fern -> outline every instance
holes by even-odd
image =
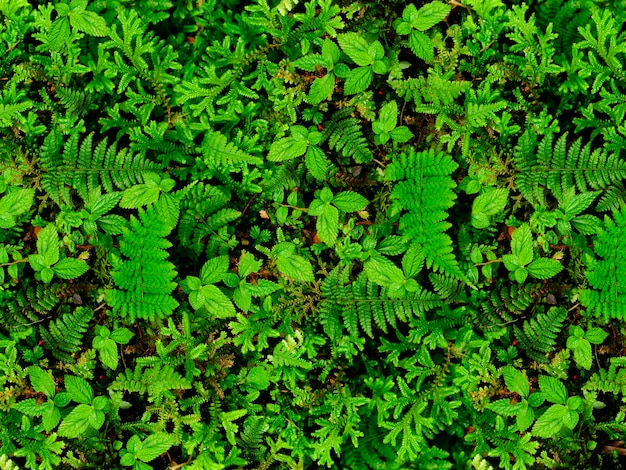
[[[367,140],[363,134],[362,127],[359,121],[352,116],[354,109],[350,108],[346,108],[335,112],[330,120],[325,123],[322,140],[327,141],[330,149],[338,151],[347,159],[353,158],[356,163],[365,163],[370,162],[373,158],[372,152],[368,146]]]
[[[144,368],[140,365],[136,365],[134,370],[129,368],[117,376],[114,382],[108,387],[110,391],[122,391],[132,393],[147,394],[149,402],[159,406],[162,404],[164,399],[174,399],[173,391],[191,389],[191,384],[186,379],[171,366],[158,366]]]
[[[247,153],[238,148],[235,144],[228,142],[227,137],[217,131],[208,131],[205,135],[202,147],[204,161],[206,165],[210,167],[237,166],[244,164],[249,164],[260,165],[262,160]]]
[[[610,364],[608,370],[603,368],[599,369],[598,372],[594,373],[589,380],[584,386],[583,389],[587,391],[598,391],[615,395],[626,395],[626,368],[624,367],[626,364],[626,358],[622,357],[615,357],[610,359]]]
[[[4,311],[0,318],[0,327],[8,329],[23,329],[28,328],[31,324],[40,320],[38,315],[45,314],[51,311],[59,304],[60,300],[56,293],[62,286],[56,284],[46,287],[41,284],[35,285],[26,285],[20,290],[12,294],[4,307]]]
[[[320,320],[327,335],[333,340],[337,340],[341,336],[344,326],[352,337],[358,337],[360,329],[371,338],[375,337],[375,327],[387,333],[390,326],[396,330],[398,320],[406,323],[411,319],[443,304],[436,295],[420,288],[409,296],[401,299],[393,298],[387,294],[387,290],[368,280],[366,275],[363,271],[355,280],[351,282],[350,269],[338,266],[327,276],[322,285],[321,292],[324,299],[321,304],[319,312]]]
[[[519,343],[519,347],[526,351],[527,355],[535,361],[545,363],[549,362],[546,356],[548,353],[552,352],[556,344],[556,340],[563,327],[563,324],[567,316],[567,310],[563,308],[554,308],[549,309],[547,313],[539,313],[535,318],[525,321],[522,328],[514,324],[514,333]]]
[[[580,292],[580,302],[597,315],[607,320],[611,318],[622,319],[626,318],[626,263],[624,259],[626,255],[626,209],[614,214],[614,221],[606,217],[604,230],[595,238],[594,252],[603,259],[594,263],[586,273],[591,289],[586,289]]]
[[[239,211],[226,207],[231,198],[230,192],[224,188],[207,185],[200,183],[191,188],[180,201],[180,221],[178,231],[179,238],[183,247],[191,250],[197,255],[201,254],[206,243],[212,246],[224,244],[228,242],[228,224],[242,216]]]
[[[7,455],[1,455],[0,458],[0,470],[20,470],[20,467],[13,462],[12,460],[7,457]]]
[[[453,189],[457,186],[450,176],[458,167],[451,157],[441,152],[437,153],[431,150],[417,153],[411,150],[408,154],[402,154],[395,158],[392,164],[388,166],[385,172],[385,179],[396,182],[392,194],[394,201],[390,210],[393,215],[405,210],[400,219],[400,230],[403,235],[422,245],[428,267],[457,278],[462,276],[452,248],[452,240],[446,231],[452,225],[445,221],[447,215],[446,210],[453,206],[456,196]]]
[[[534,303],[532,292],[535,286],[528,284],[524,288],[518,287],[515,283],[508,286],[502,286],[491,293],[488,299],[480,302],[481,311],[478,315],[477,321],[480,328],[489,329],[499,329],[506,324],[511,323],[515,321],[515,317],[520,315],[530,306]]]
[[[137,318],[152,320],[170,315],[179,303],[170,295],[177,285],[173,280],[176,275],[173,264],[166,261],[168,254],[166,249],[173,245],[164,238],[171,232],[172,227],[168,225],[163,215],[165,211],[154,205],[149,205],[146,210],[139,209],[139,218],[131,217],[130,229],[126,229],[120,243],[120,252],[128,259],[124,260],[114,256],[112,260],[113,271],[111,275],[118,288],[107,291],[106,300],[115,313],[127,318],[131,321]]]
[[[124,189],[143,182],[143,175],[147,172],[154,172],[159,170],[160,166],[146,160],[138,155],[134,155],[124,150],[118,152],[115,144],[108,146],[107,139],[103,139],[93,148],[93,133],[88,134],[80,143],[80,137],[78,133],[73,133],[65,144],[59,131],[52,130],[46,138],[40,153],[40,162],[42,174],[42,185],[53,200],[58,204],[71,204],[70,189],[74,188],[82,199],[86,200],[90,191],[98,187],[102,186],[106,192],[112,192],[116,189]]]
[[[534,136],[527,130],[520,139],[514,153],[514,158],[518,173],[516,177],[516,183],[519,190],[525,198],[533,204],[538,203],[545,205],[545,189],[549,190],[557,199],[562,199],[564,193],[574,187],[583,193],[590,190],[606,189],[619,183],[626,178],[626,162],[620,159],[617,153],[607,154],[599,148],[591,152],[591,141],[583,147],[581,137],[567,147],[567,133],[562,134],[553,146],[554,134],[548,134],[538,145]]]
[[[83,337],[88,328],[90,320],[93,318],[93,310],[85,307],[79,307],[72,313],[65,313],[60,317],[50,322],[47,327],[40,325],[39,330],[41,336],[44,342],[44,347],[49,350],[58,359],[65,362],[74,362],[73,354],[80,350],[83,345]]]

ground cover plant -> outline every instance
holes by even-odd
[[[352,469],[614,469],[626,453],[626,352],[624,348],[626,305],[626,4],[622,1],[580,0],[513,1],[297,0],[94,0],[48,1],[0,0],[0,468],[267,469],[341,468]]]

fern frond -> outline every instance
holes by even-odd
[[[609,368],[600,368],[597,372],[593,374],[589,380],[583,387],[584,390],[589,391],[598,391],[610,394],[617,395],[621,394],[622,396],[626,395],[626,370],[624,361],[625,357],[618,357],[614,358],[611,358]]]
[[[202,145],[202,149],[204,161],[210,168],[215,167],[229,166],[233,165],[238,166],[245,164],[261,165],[263,163],[261,159],[253,156],[240,149],[234,144],[228,141],[226,136],[216,131],[208,131],[205,135]]]
[[[124,189],[143,182],[145,173],[159,171],[161,166],[149,161],[138,154],[133,155],[125,150],[118,152],[115,144],[108,146],[106,137],[93,148],[93,132],[86,136],[81,143],[79,134],[75,133],[64,143],[61,133],[53,130],[45,139],[40,155],[40,163],[42,171],[42,185],[54,201],[58,204],[71,204],[70,190],[74,188],[82,199],[86,200],[90,191],[101,185],[107,193],[119,189]]]
[[[614,185],[620,184],[626,177],[626,161],[621,160],[616,153],[608,154],[600,148],[591,151],[591,141],[583,146],[581,137],[567,147],[567,133],[562,134],[553,146],[554,134],[549,134],[538,144],[533,136],[527,131],[520,139],[514,153],[514,158],[518,173],[516,177],[516,183],[519,190],[525,198],[533,204],[537,202],[545,203],[545,189],[549,190],[557,199],[562,199],[564,193],[574,187],[581,192],[592,190],[607,189]]]
[[[89,322],[93,316],[93,310],[85,307],[79,307],[72,313],[65,313],[59,318],[50,322],[47,327],[40,325],[39,330],[44,343],[44,347],[49,350],[58,359],[65,362],[74,362],[73,354],[80,350],[83,345],[83,337],[89,326]]]
[[[446,231],[452,225],[444,220],[448,217],[446,210],[453,206],[456,196],[453,190],[457,185],[450,176],[458,167],[451,157],[441,152],[437,153],[431,150],[425,152],[402,154],[395,158],[385,171],[385,179],[396,182],[392,194],[394,201],[390,211],[406,210],[400,219],[400,230],[403,235],[422,245],[428,267],[445,274],[455,277],[461,277],[461,273],[452,248],[452,240]]]
[[[546,356],[548,353],[552,352],[556,344],[556,340],[563,327],[563,323],[567,317],[567,310],[563,308],[557,308],[553,307],[546,313],[539,313],[535,318],[525,321],[522,328],[514,325],[514,333],[519,343],[519,347],[525,350],[528,356],[535,361],[545,363],[549,362]]]
[[[387,333],[390,326],[397,330],[397,320],[406,323],[413,318],[423,315],[423,313],[443,304],[438,296],[421,288],[402,299],[392,298],[387,294],[387,290],[368,280],[367,276],[364,271],[352,282],[349,268],[335,267],[322,283],[321,292],[324,298],[319,309],[320,321],[327,335],[334,340],[340,337],[345,326],[351,336],[358,337],[360,329],[371,338],[374,338],[375,327]]]
[[[601,259],[594,264],[586,273],[591,289],[582,290],[580,294],[581,303],[597,315],[607,320],[611,318],[620,319],[626,319],[626,210],[614,213],[614,220],[606,218],[604,230],[595,237],[594,244],[594,251]]]
[[[341,153],[343,157],[350,159],[351,157],[357,163],[365,163],[370,162],[373,158],[373,154],[368,145],[367,140],[363,134],[362,127],[358,119],[351,116],[355,109],[349,108],[345,108],[334,113],[331,119],[325,123],[325,128],[323,134],[323,140],[328,140],[328,145],[331,150],[335,150]]]
[[[5,455],[4,454],[0,456],[0,470],[20,470],[20,467],[17,465],[10,459]]]
[[[173,245],[165,238],[172,230],[163,215],[154,205],[149,205],[146,210],[139,209],[139,219],[131,216],[130,225],[120,242],[120,250],[127,260],[114,259],[112,277],[118,288],[106,292],[106,299],[114,312],[132,321],[137,318],[152,320],[170,315],[179,303],[170,295],[176,287],[174,265],[166,260],[168,254],[166,249]]]

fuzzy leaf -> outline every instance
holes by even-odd
[[[533,242],[529,224],[524,224],[513,231],[511,243],[512,254],[516,256],[520,267],[525,266],[531,262],[533,258]]]
[[[528,397],[529,393],[529,385],[528,380],[521,371],[517,370],[512,366],[506,366],[502,368],[502,372],[506,386],[512,392],[518,393],[521,397]]]
[[[417,14],[412,17],[410,22],[412,27],[420,31],[424,31],[430,28],[436,24],[442,21],[447,17],[451,10],[451,5],[437,1],[433,1],[425,5],[417,11]]]
[[[564,267],[557,261],[553,259],[549,258],[538,258],[529,265],[527,267],[528,272],[533,276],[539,279],[547,279],[554,276],[560,272]]]
[[[425,34],[416,30],[412,30],[409,36],[409,46],[414,54],[419,58],[429,63],[433,61],[434,57],[434,46],[430,38]]]
[[[157,186],[153,186],[146,184],[137,184],[125,190],[122,195],[119,205],[122,208],[127,209],[143,207],[158,200],[161,189]]]
[[[359,66],[369,66],[374,62],[374,58],[369,54],[369,46],[366,40],[358,33],[351,32],[349,33],[338,35],[338,41],[343,51]]]
[[[83,261],[77,259],[71,258],[64,258],[54,265],[52,269],[57,276],[63,279],[73,279],[79,277],[89,270],[89,266]]]
[[[350,191],[344,191],[334,196],[332,200],[332,204],[340,210],[344,212],[355,212],[363,210],[368,205],[368,200],[364,197],[357,193]]]
[[[569,411],[565,406],[556,404],[550,407],[544,414],[537,419],[532,429],[532,434],[539,437],[550,438],[556,437],[556,436],[563,426],[565,418]]]
[[[604,340],[608,337],[608,333],[600,328],[591,328],[586,332],[584,336],[590,343],[598,345],[604,342]]]
[[[315,145],[310,145],[306,153],[305,163],[312,176],[318,180],[324,180],[332,167],[331,161],[329,161],[321,148]]]
[[[78,404],[63,420],[58,429],[58,435],[63,437],[76,438],[82,435],[89,427],[89,418],[92,413],[93,409],[90,405],[84,404]]]
[[[332,247],[334,245],[337,238],[337,233],[339,229],[339,213],[336,207],[328,204],[324,204],[322,213],[317,217],[316,226],[318,236],[323,242]]]
[[[50,224],[39,231],[37,242],[37,249],[39,254],[43,256],[43,260],[46,266],[51,266],[59,260],[59,240],[57,231],[54,225]]]
[[[146,462],[152,461],[160,455],[167,451],[170,447],[176,443],[176,439],[173,435],[162,432],[157,432],[147,437],[143,442],[136,446],[134,454],[137,459]]]
[[[290,160],[303,155],[306,152],[308,144],[307,140],[294,137],[286,137],[273,143],[270,148],[268,156],[268,160],[274,162],[285,161]]]
[[[93,401],[94,395],[93,389],[86,380],[80,377],[72,376],[66,376],[65,381],[66,391],[69,395],[71,399],[79,403],[85,404],[89,404]]]
[[[55,395],[55,386],[54,381],[50,374],[37,366],[32,366],[28,369],[28,373],[34,390],[38,392],[43,393],[50,398]]]
[[[567,390],[561,381],[553,377],[542,375],[540,375],[538,380],[540,389],[541,391],[549,402],[557,404],[565,404],[567,400]]]
[[[472,207],[472,211],[471,222],[473,227],[481,229],[489,226],[491,217],[502,212],[508,201],[508,190],[503,188],[495,188],[497,189],[492,189],[478,196],[474,201]]]
[[[316,78],[313,82],[309,90],[309,94],[307,96],[307,102],[310,104],[318,104],[324,100],[329,98],[332,94],[334,89],[335,81],[335,77],[333,73],[327,73],[326,75],[320,78]]]
[[[203,266],[200,273],[200,277],[202,284],[213,284],[223,279],[225,274],[228,270],[229,264],[229,257],[227,255],[210,258]]]
[[[348,76],[344,84],[344,93],[348,95],[360,93],[366,90],[372,82],[373,78],[373,71],[371,67],[358,67],[352,70]]]
[[[276,263],[277,267],[281,273],[298,281],[303,282],[314,282],[314,276],[312,266],[310,262],[301,256],[294,254],[277,256]]]

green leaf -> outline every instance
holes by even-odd
[[[0,199],[0,214],[7,213],[13,216],[16,216],[24,213],[30,209],[33,203],[34,195],[34,189],[20,189],[20,190],[11,192]]]
[[[316,224],[317,234],[321,241],[332,247],[336,241],[339,228],[339,211],[333,205],[325,204],[322,213],[317,217]]]
[[[157,201],[161,192],[160,186],[154,186],[147,184],[137,184],[125,190],[122,195],[119,205],[121,208],[128,209],[142,207]]]
[[[74,376],[66,376],[65,379],[66,392],[69,394],[70,398],[79,403],[85,404],[89,404],[93,401],[94,393],[92,388],[86,380],[82,378]]]
[[[37,242],[37,249],[39,254],[43,256],[43,259],[46,266],[51,266],[59,260],[59,240],[57,231],[54,225],[50,224],[39,231]]]
[[[229,265],[229,257],[225,255],[211,258],[203,265],[200,273],[200,277],[202,284],[213,284],[223,279],[225,273],[227,273]]]
[[[315,145],[310,145],[306,153],[305,163],[312,176],[318,180],[324,180],[327,176],[332,168],[331,162],[329,161],[321,148]]]
[[[264,390],[268,388],[270,384],[270,375],[266,368],[261,366],[256,366],[249,371],[247,377],[247,382],[253,387],[258,390]]]
[[[333,64],[338,62],[340,58],[340,51],[338,46],[330,39],[326,38],[322,45],[322,56],[328,61]]]
[[[382,257],[378,257],[373,259],[366,261],[364,265],[364,270],[369,280],[383,287],[396,287],[406,283],[406,278],[404,274],[393,262],[386,258]]]
[[[574,216],[579,214],[589,207],[601,191],[596,191],[592,192],[587,192],[580,194],[576,195],[570,199],[567,203],[563,205],[562,209],[565,214],[569,216]]]
[[[59,277],[63,279],[73,279],[78,277],[86,273],[89,267],[85,262],[77,259],[71,258],[64,258],[57,263],[53,268],[54,273]]]
[[[527,401],[524,400],[521,404],[521,407],[519,411],[516,416],[516,423],[518,427],[519,431],[523,432],[527,430],[531,426],[534,421],[535,416],[534,411],[529,405]]]
[[[85,433],[89,426],[89,417],[94,409],[91,406],[86,404],[80,404],[73,409],[62,421],[57,432],[60,437],[76,438]]]
[[[70,12],[69,18],[71,25],[78,30],[92,36],[103,37],[108,35],[108,28],[105,19],[94,12],[84,10],[78,11],[74,10]]]
[[[537,419],[532,429],[532,434],[539,437],[550,438],[556,437],[556,436],[562,428],[567,415],[569,414],[569,410],[564,405],[554,404],[546,412]]]
[[[48,38],[48,43],[51,51],[58,51],[64,46],[70,35],[70,26],[68,18],[57,18],[53,23],[51,28],[49,29]]]
[[[307,97],[307,102],[310,104],[318,104],[324,100],[328,99],[332,94],[334,89],[335,81],[335,77],[333,73],[327,73],[326,75],[320,78],[316,78],[313,82],[309,90]]]
[[[506,386],[512,392],[517,393],[521,396],[525,398],[529,396],[529,384],[527,379],[522,372],[509,365],[502,368],[502,372]]]
[[[402,259],[402,265],[404,273],[407,278],[413,278],[417,276],[421,270],[424,264],[425,258],[421,244],[417,243],[413,243],[410,247],[406,252]]]
[[[306,152],[308,144],[307,140],[294,137],[286,137],[275,142],[271,145],[268,156],[268,160],[274,162],[285,161],[290,160],[303,155]]]
[[[528,272],[533,276],[539,279],[546,279],[554,276],[560,272],[564,267],[557,261],[553,259],[547,258],[539,258],[534,260],[531,264],[527,266]]]
[[[366,40],[359,34],[352,32],[338,35],[338,41],[343,51],[359,66],[370,66],[374,61],[374,57],[371,56],[369,52],[369,46]]]
[[[520,266],[525,266],[531,262],[533,258],[533,241],[529,225],[527,224],[522,224],[519,228],[515,229],[512,235],[511,246],[512,254],[517,257]]]
[[[7,229],[11,228],[15,226],[17,222],[15,217],[11,214],[8,212],[4,212],[0,213],[0,229]]]
[[[294,254],[284,256],[286,255],[277,256],[276,263],[278,270],[284,275],[301,282],[313,282],[314,280],[313,268],[310,262],[301,256]]]
[[[407,142],[409,140],[414,136],[412,132],[405,126],[399,126],[391,131],[390,134],[391,137],[394,142],[401,143]]]
[[[513,278],[519,283],[524,283],[528,275],[528,270],[522,267],[518,267],[513,273]]]
[[[40,275],[41,275],[41,279],[44,283],[45,284],[49,284],[53,278],[54,272],[51,268],[47,267],[46,267],[41,270]]]
[[[487,407],[489,409],[500,415],[510,417],[515,416],[519,411],[520,407],[520,403],[513,403],[508,399],[502,399],[494,401],[488,404]]]
[[[583,338],[579,338],[569,337],[567,343],[567,347],[573,351],[574,359],[577,364],[581,367],[587,370],[591,368],[593,360],[592,348],[590,343],[587,339]]]
[[[410,32],[409,41],[409,46],[414,54],[419,58],[426,62],[431,63],[434,59],[434,46],[431,40],[428,36],[423,33],[419,31],[414,30]]]
[[[248,252],[243,251],[239,262],[238,269],[238,273],[240,278],[244,279],[251,274],[259,271],[262,265],[262,262],[255,259],[254,255]]]
[[[117,369],[119,357],[116,343],[110,338],[103,338],[98,344],[97,348],[94,342],[94,346],[99,352],[99,356],[102,363],[107,367],[113,370]]]
[[[95,410],[89,415],[88,420],[88,422],[90,426],[97,430],[101,428],[104,423],[105,419],[105,414],[101,411],[95,411]]]
[[[541,391],[549,402],[557,404],[565,404],[567,400],[567,389],[561,381],[553,377],[542,375],[538,377],[539,387]]]
[[[211,314],[217,318],[227,318],[236,316],[236,311],[230,299],[217,287],[213,285],[206,285],[201,288],[200,292],[204,299],[204,304],[210,314]]]
[[[351,71],[344,84],[344,94],[350,95],[360,93],[366,90],[372,82],[373,78],[373,71],[371,67],[358,67],[352,70]]]
[[[416,15],[412,15],[411,24],[412,27],[420,31],[424,31],[430,28],[436,24],[442,21],[447,17],[451,10],[451,6],[437,1],[430,2],[418,10]]]
[[[126,328],[117,328],[111,332],[110,337],[114,341],[119,344],[127,344],[134,335],[131,331]]]
[[[147,437],[143,442],[136,446],[134,454],[137,459],[146,462],[152,461],[160,455],[166,452],[170,447],[176,443],[176,439],[173,435],[162,432],[157,432]]]
[[[590,343],[598,345],[602,343],[608,336],[607,332],[600,328],[591,328],[586,332],[584,336]]]
[[[395,99],[386,104],[382,107],[379,113],[379,117],[378,121],[382,124],[383,129],[387,132],[390,132],[396,127],[398,115],[398,107]]]
[[[49,432],[57,426],[61,418],[60,410],[55,406],[51,401],[48,407],[42,414],[42,423],[44,431]]]
[[[50,374],[37,366],[32,366],[28,368],[28,373],[33,387],[36,392],[44,393],[47,397],[52,398],[55,394],[55,386],[54,381]]]
[[[502,213],[507,204],[509,191],[503,188],[492,188],[477,197],[474,201],[472,207],[472,211],[471,222],[473,227],[481,229],[488,227],[490,223],[490,218],[495,215]]]
[[[336,194],[332,200],[332,204],[336,207],[343,212],[355,212],[363,210],[368,205],[368,200],[364,197],[357,193],[350,191],[346,191]]]

